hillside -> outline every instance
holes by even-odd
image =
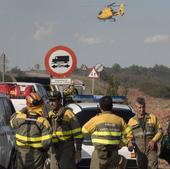
[[[111,79],[113,82],[116,81],[121,85],[125,87],[133,88],[137,88],[152,96],[156,97],[165,98],[170,98],[170,68],[167,67],[163,65],[155,65],[154,67],[150,68],[134,65],[124,68],[122,68],[119,64],[115,64],[111,67],[104,67],[103,71],[101,73],[101,79],[108,83]],[[82,75],[82,70],[78,69],[73,73],[75,74]],[[88,69],[86,73],[87,75],[89,70]]]

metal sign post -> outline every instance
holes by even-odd
[[[95,80],[96,79],[92,78],[92,95],[94,95],[94,88]]]
[[[6,57],[5,53],[2,53],[1,57],[2,59],[2,63],[1,62],[0,64],[2,64],[2,81],[3,83],[5,80],[5,67],[6,61]]]

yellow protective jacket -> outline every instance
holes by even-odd
[[[119,146],[123,139],[129,141],[132,139],[132,132],[130,127],[128,127],[124,120],[120,117],[116,115],[115,116],[112,112],[106,111],[92,118],[83,126],[82,131],[85,135],[87,133],[91,134],[92,141],[94,145],[110,145]]]
[[[71,140],[79,141],[81,142],[83,138],[80,125],[77,119],[71,109],[61,107],[59,111],[64,111],[63,113],[63,117],[59,117],[59,112],[55,112],[54,110],[49,112],[49,119],[50,119],[53,131],[52,137],[52,141],[53,143],[64,142]]]
[[[145,121],[144,130],[142,128],[138,120],[137,116],[132,117],[129,121],[128,124],[128,125],[132,127],[133,134],[134,136],[134,140],[139,149],[139,150],[143,152],[147,150],[147,146],[149,141],[154,140],[152,141],[158,142],[161,138],[163,134],[162,129],[159,122],[157,118],[154,114],[150,114],[146,113],[145,117]]]
[[[47,119],[41,116],[37,113],[36,113],[34,109],[34,112],[32,112],[28,111],[27,114],[17,111],[17,113],[13,114],[11,117],[10,123],[12,128],[16,129],[16,135],[15,133],[16,141],[16,145],[19,147],[33,148],[38,149],[42,149],[47,150],[49,147],[51,143],[52,135],[52,129]]]

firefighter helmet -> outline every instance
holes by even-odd
[[[59,91],[51,91],[49,96],[49,100],[61,100],[62,98],[61,92]]]
[[[30,94],[26,96],[26,103],[28,107],[35,107],[43,105],[44,103],[41,97],[36,93],[32,93],[34,92],[30,93]]]

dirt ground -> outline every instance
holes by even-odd
[[[133,104],[135,100],[138,96],[144,97],[146,101],[146,110],[147,112],[151,112],[156,115],[159,119],[161,124],[165,134],[166,132],[167,127],[169,120],[170,122],[170,99],[165,99],[155,98],[151,97],[136,89],[129,89],[128,94],[128,99],[129,103],[133,108]],[[159,169],[170,169],[170,166],[166,161],[159,159]],[[160,143],[159,144],[160,146]]]

